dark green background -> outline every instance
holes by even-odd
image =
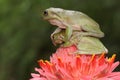
[[[53,31],[55,28],[46,21],[43,20],[40,15],[43,10],[50,7],[58,7],[62,8],[67,9],[77,10],[85,13],[91,17],[99,23],[103,32],[105,33],[105,37],[101,39],[104,44],[108,49],[109,51],[109,55],[107,56],[111,56],[114,53],[118,54],[116,60],[120,60],[120,32],[120,0],[0,0],[0,80],[27,80],[31,77],[30,73],[36,71],[34,71],[34,67],[38,67],[37,62],[37,60],[41,59],[48,59],[49,61],[49,56],[54,52],[55,52],[56,47],[54,47],[50,39],[50,35]],[[115,70],[120,70],[120,65],[119,67]]]

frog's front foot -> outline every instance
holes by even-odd
[[[68,47],[72,45],[72,44],[69,43],[71,42],[66,42],[60,46],[63,47]]]

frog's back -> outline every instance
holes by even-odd
[[[99,27],[99,24],[97,22],[87,15],[81,12],[76,11],[74,12],[76,17],[75,18],[76,21],[79,21],[75,24],[78,24],[82,26],[87,25],[85,24],[89,25]]]
[[[82,30],[88,32],[96,33],[97,34],[101,34],[97,37],[101,36],[99,37],[103,37],[104,35],[104,34],[101,30],[98,23],[91,18],[85,14],[81,12],[75,11],[66,11],[67,16],[66,14],[67,17],[68,15],[68,22],[67,23],[71,25],[73,25],[73,29],[76,30]]]

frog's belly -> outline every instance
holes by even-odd
[[[55,25],[59,27],[59,28],[66,29],[67,26],[68,28],[68,26],[72,28],[73,30],[77,30],[81,31],[81,27],[78,25],[73,25],[65,23],[62,22],[62,21],[51,19],[53,20],[49,20],[49,22],[53,25]]]
[[[82,30],[80,26],[78,25],[72,25],[73,30],[77,30],[81,31]]]

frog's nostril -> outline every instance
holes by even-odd
[[[45,11],[42,13],[46,16],[49,14],[47,13],[49,12]]]

